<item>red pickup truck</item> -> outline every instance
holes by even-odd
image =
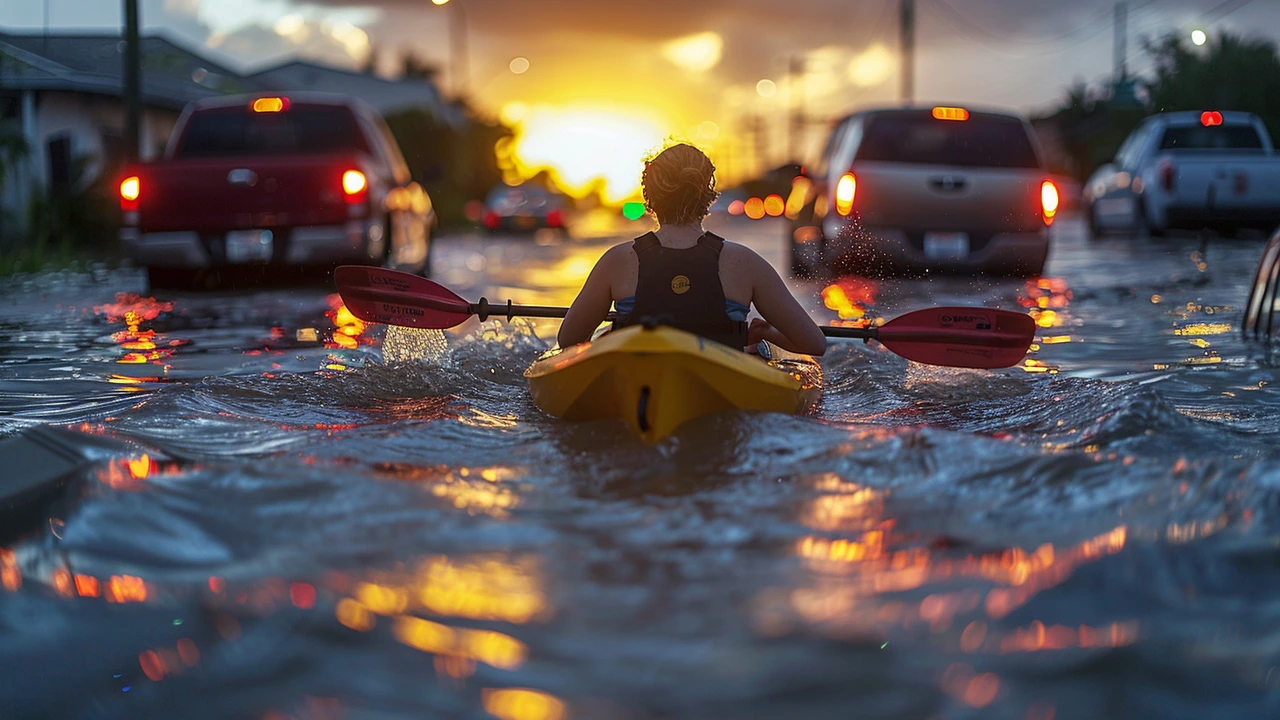
[[[347,96],[299,93],[288,96],[239,96],[202,100],[189,105],[178,120],[162,160],[126,168],[118,189],[124,221],[120,236],[128,256],[157,276],[231,266],[288,266],[331,267],[346,263],[374,264],[429,274],[430,245],[437,218],[427,193],[413,180],[397,144],[382,118],[367,104]]]

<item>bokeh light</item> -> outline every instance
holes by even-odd
[[[1207,35],[1203,30],[1197,29],[1191,32],[1191,39],[1194,45],[1199,46],[1203,46],[1207,41]]]
[[[723,46],[723,40],[716,32],[703,32],[669,41],[663,46],[662,54],[668,61],[685,70],[696,72],[704,72],[715,67],[720,62]]]
[[[770,98],[774,96],[777,90],[776,85],[772,80],[766,78],[757,82],[756,87],[756,91],[759,96],[765,98]]]
[[[867,88],[879,85],[890,79],[895,73],[897,64],[894,55],[886,46],[876,43],[865,51],[854,56],[849,63],[847,72],[849,80],[857,87]]]
[[[516,57],[510,61],[509,66],[510,71],[515,74],[524,74],[530,67],[530,61],[524,57]]]

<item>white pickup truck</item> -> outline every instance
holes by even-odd
[[[1239,112],[1170,112],[1146,118],[1124,141],[1113,162],[1100,167],[1084,186],[1084,203],[1094,235],[1110,231],[1146,231],[1153,236],[1160,236],[1170,229],[1200,230],[1205,228],[1232,233],[1242,228],[1255,228],[1268,233],[1280,225],[1280,159],[1263,124],[1256,115]]]

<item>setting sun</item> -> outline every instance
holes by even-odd
[[[665,123],[647,113],[599,106],[558,107],[537,106],[526,109],[511,144],[499,147],[499,159],[523,179],[545,169],[563,190],[574,197],[586,197],[599,183],[605,202],[620,203],[638,191],[643,157],[663,143]]]

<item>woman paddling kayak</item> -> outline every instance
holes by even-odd
[[[702,222],[716,198],[714,168],[707,155],[690,145],[677,143],[646,162],[641,179],[646,208],[659,222],[659,229],[609,249],[596,264],[568,312],[557,336],[561,348],[587,341],[605,319],[612,302],[617,313],[614,328],[643,323],[667,325],[738,348],[753,346],[763,339],[792,352],[821,356],[826,348],[825,336],[787,289],[783,280],[763,258],[743,245],[726,241],[702,228]],[[746,319],[752,305],[762,315],[747,325]]]

